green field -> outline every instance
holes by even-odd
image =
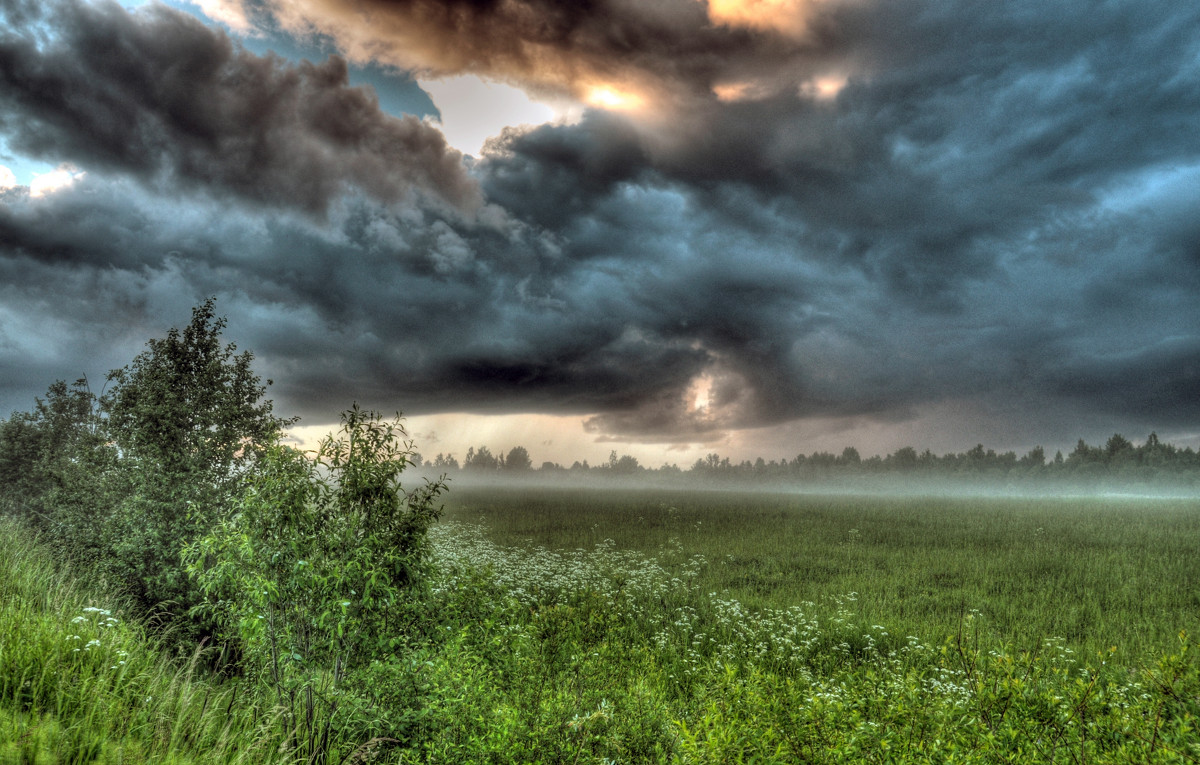
[[[429,531],[430,578],[395,646],[369,667],[373,693],[314,758],[296,746],[296,701],[311,692],[342,706],[336,682],[313,682],[285,695],[231,667],[209,674],[201,662],[169,658],[147,628],[117,611],[122,600],[56,570],[49,552],[14,522],[0,524],[0,763],[223,762],[589,764],[723,765],[1005,763],[1183,763],[1200,761],[1200,661],[1194,641],[1171,633],[1195,626],[1195,503],[902,500],[729,494],[494,490],[452,492],[445,520]],[[1063,601],[1084,599],[1104,604],[1072,611]],[[289,660],[306,667],[310,661],[290,648]]]
[[[752,608],[803,606],[825,614],[839,607],[850,608],[862,623],[883,625],[892,632],[937,642],[957,631],[962,616],[974,610],[996,641],[1020,650],[1038,647],[1045,637],[1059,637],[1076,651],[1092,657],[1116,647],[1115,660],[1131,664],[1150,661],[1177,646],[1180,630],[1200,634],[1200,500],[1113,498],[905,498],[674,491],[456,487],[447,498],[445,520],[482,524],[491,542],[512,547],[544,546],[553,550],[589,549],[609,538],[618,550],[636,550],[670,565],[700,554],[706,561],[696,578],[701,591],[718,593]]]

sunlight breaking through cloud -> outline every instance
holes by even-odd
[[[716,24],[760,30],[769,30],[799,37],[806,32],[808,18],[812,7],[822,0],[700,0],[707,3],[709,18]]]
[[[74,185],[87,174],[71,166],[64,164],[52,171],[44,173],[34,173],[30,186],[30,196],[36,198],[46,196]]]

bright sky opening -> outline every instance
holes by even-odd
[[[85,173],[65,165],[44,173],[33,173],[33,178],[30,184],[30,196],[35,197],[42,197],[67,187],[73,184],[84,177]]]
[[[450,144],[465,154],[479,156],[486,140],[500,134],[504,127],[541,124],[559,119],[560,113],[550,106],[533,100],[523,90],[498,82],[486,81],[472,74],[435,80],[421,81],[421,87],[430,94],[442,117],[439,126]]]
[[[716,24],[764,30],[772,30],[796,35],[804,32],[808,8],[820,0],[701,0],[707,2],[709,18]]]
[[[645,103],[645,99],[640,95],[630,90],[624,89],[611,85],[602,85],[589,88],[584,99],[590,106],[617,111],[631,111],[641,108]]]

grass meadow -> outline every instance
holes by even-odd
[[[1176,647],[1180,630],[1200,634],[1200,500],[1115,497],[1060,498],[904,497],[667,491],[456,487],[448,496],[445,520],[480,524],[494,543],[515,547],[543,546],[555,550],[589,549],[608,539],[616,549],[641,552],[669,562],[701,555],[705,561],[696,578],[701,590],[725,595],[749,608],[806,606],[823,612],[850,606],[864,622],[883,625],[893,632],[939,641],[957,631],[962,615],[974,611],[998,641],[1025,650],[1052,636],[1090,657],[1116,649],[1116,660],[1132,664],[1151,660]]]
[[[720,765],[1006,763],[1200,763],[1200,655],[1190,634],[1197,625],[1197,501],[898,499],[673,492],[463,488],[450,491],[444,519],[429,531],[431,574],[417,628],[366,670],[378,677],[376,704],[403,704],[405,725],[378,730],[367,740],[339,738],[317,760],[303,755],[271,694],[237,674],[206,674],[204,661],[163,655],[149,629],[127,618],[97,583],[72,580],[17,523],[0,524],[0,764],[167,763],[622,764]],[[336,680],[319,691],[337,702]]]

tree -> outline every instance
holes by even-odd
[[[528,452],[523,446],[516,446],[510,450],[504,463],[505,470],[516,472],[524,472],[529,471],[532,467],[532,461]]]
[[[889,456],[888,460],[895,469],[902,470],[910,470],[916,467],[918,463],[918,457],[917,453],[913,447],[906,446],[899,449]]]
[[[1077,466],[1103,461],[1103,453],[1101,449],[1090,447],[1082,438],[1078,440],[1076,447],[1067,458],[1067,462]]]
[[[478,450],[473,448],[469,448],[463,463],[463,468],[467,470],[477,470],[481,471],[494,470],[500,468],[500,460],[485,446],[480,446]]]
[[[192,310],[191,322],[182,330],[172,328],[164,338],[149,340],[147,349],[126,366],[108,374],[112,388],[102,401],[109,436],[119,450],[122,463],[133,489],[108,518],[106,528],[110,572],[147,608],[172,600],[179,614],[196,601],[196,592],[180,567],[181,548],[204,533],[227,511],[241,484],[263,452],[292,421],[275,417],[272,402],[264,397],[266,387],[251,369],[252,355],[220,340],[227,321],[215,316],[213,298]]]
[[[261,448],[272,441],[280,429],[295,422],[274,417],[272,401],[264,398],[266,387],[250,367],[254,356],[246,350],[239,354],[235,344],[221,345],[221,335],[227,320],[215,316],[215,298],[193,309],[191,321],[182,331],[172,327],[165,338],[148,340],[148,350],[136,357],[131,364],[108,375],[113,388],[104,401],[111,435],[125,456],[151,469],[178,475],[182,474],[219,486],[235,481]]]
[[[1120,434],[1115,434],[1108,439],[1105,448],[1105,453],[1110,460],[1127,451],[1132,451],[1134,447],[1130,441]]]
[[[1044,448],[1040,445],[1033,448],[1026,456],[1021,459],[1021,463],[1026,466],[1038,468],[1042,467],[1046,464],[1046,460]]]
[[[33,412],[17,412],[0,425],[0,496],[7,510],[49,536],[65,557],[90,563],[97,561],[100,544],[100,527],[116,489],[113,476],[117,452],[107,441],[98,403],[84,378],[69,386],[63,380],[52,383],[44,399],[38,397]]]
[[[361,739],[380,734],[398,738],[415,702],[406,647],[418,622],[427,566],[426,533],[441,512],[437,499],[447,486],[440,480],[407,489],[400,480],[414,453],[398,414],[392,422],[356,406],[343,414],[340,432],[324,438],[315,454],[305,454],[277,443],[266,448],[262,464],[240,494],[233,512],[187,550],[186,559],[226,637],[240,644],[245,671],[271,686],[290,726],[298,757],[323,762],[331,736],[340,726]]]
[[[637,472],[641,470],[638,460],[634,457],[630,455],[626,455],[618,456],[616,451],[612,450],[607,464],[607,468],[612,474],[625,475],[629,475]]]

